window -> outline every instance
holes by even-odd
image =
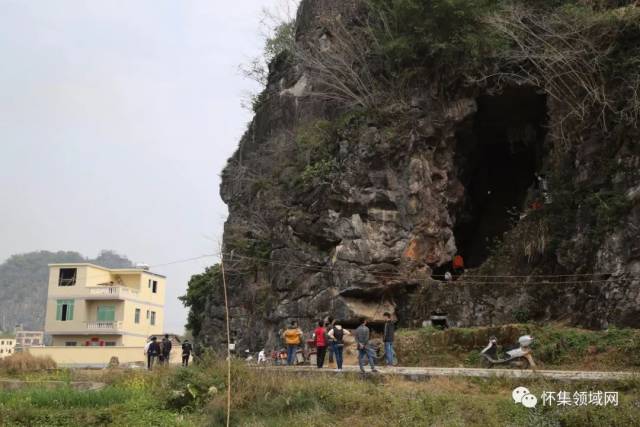
[[[140,322],[140,318],[141,312],[140,308],[136,308],[135,311],[134,322],[137,324],[141,323]]]
[[[10,350],[9,348],[7,351],[8,354],[11,354],[12,352],[11,348]]]
[[[151,311],[151,315],[150,322],[151,325],[155,325],[156,317],[156,313],[155,311]]]
[[[148,310],[146,310],[146,319],[148,320],[150,317],[150,311]]]
[[[152,283],[152,293],[157,293],[158,283],[158,282],[154,280]]]
[[[56,320],[61,321],[68,321],[73,320],[73,314],[74,300],[57,300]],[[26,344],[30,343],[31,339],[25,339]]]
[[[148,281],[148,288],[150,289],[152,286],[152,281],[150,278]]]
[[[114,321],[115,319],[115,306],[113,305],[99,305],[97,310],[97,320],[100,321]]]
[[[77,270],[76,268],[61,268],[59,275],[59,286],[74,286],[76,282],[76,278]]]
[[[116,344],[116,342],[114,341],[106,341],[105,344],[105,346],[115,346]]]
[[[0,354],[3,354],[4,352],[4,350],[2,349],[0,349]]]
[[[4,341],[0,341],[0,345],[4,345]]]
[[[66,343],[65,341],[65,346],[70,346],[68,347],[77,346],[77,342],[75,341],[67,341]]]

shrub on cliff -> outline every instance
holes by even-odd
[[[432,1],[414,0],[370,0],[373,18],[377,21],[375,27],[376,37],[380,42],[381,52],[389,59],[391,67],[396,71],[401,70],[408,66],[416,66],[431,65],[437,62],[441,65],[454,62],[458,65],[477,61],[489,54],[493,44],[499,42],[490,33],[482,17],[494,10],[498,2],[494,0],[436,0]]]

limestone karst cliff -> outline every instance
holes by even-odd
[[[388,310],[405,326],[420,324],[436,307],[446,311],[455,325],[488,325],[523,320],[556,320],[598,329],[611,325],[640,326],[640,133],[637,126],[640,115],[640,13],[634,2],[563,1],[553,2],[459,2],[303,0],[298,13],[295,47],[279,55],[270,66],[269,82],[256,107],[256,115],[223,173],[221,194],[230,209],[224,236],[225,267],[228,273],[232,332],[239,345],[252,348],[275,343],[277,333],[289,319],[298,319],[306,328],[316,319],[330,314],[350,327],[363,315],[375,323]],[[214,283],[195,314],[199,325],[198,341],[216,347],[225,340],[221,288]],[[441,279],[455,254],[463,255],[468,269],[457,281],[446,283]]]

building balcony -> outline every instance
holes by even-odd
[[[137,297],[139,293],[137,290],[130,288],[122,286],[107,286],[101,287],[90,288],[89,293],[91,297],[99,299],[123,299]]]
[[[122,321],[90,321],[86,322],[87,330],[106,332],[112,332],[120,330],[122,325]]]

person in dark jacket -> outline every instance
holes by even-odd
[[[368,327],[366,318],[362,318],[360,326],[356,330],[354,335],[357,346],[358,354],[358,359],[360,370],[363,374],[365,372],[364,365],[364,358],[367,357],[372,372],[378,372],[375,368],[374,357],[373,351],[369,344],[370,335],[370,331]]]
[[[147,356],[147,365],[149,370],[151,370],[156,360],[161,352],[160,346],[155,336],[151,336],[150,340],[145,347],[145,352]]]
[[[388,312],[384,312],[383,316],[385,320],[384,329],[384,335],[383,337],[385,356],[387,366],[393,366],[394,354],[395,354],[393,346],[395,331],[395,327],[394,323],[391,318],[391,314]]]
[[[335,320],[330,316],[325,319],[325,321],[326,335],[328,339],[327,346],[328,359],[329,365],[334,362],[333,361],[334,357],[334,352],[333,339],[329,336],[329,332],[333,329],[335,322]]]
[[[193,350],[193,348],[190,342],[189,342],[186,338],[182,344],[182,366],[183,366],[187,367],[189,362],[190,357]]]
[[[162,350],[161,359],[162,363],[167,364],[169,363],[170,359],[170,355],[172,348],[172,344],[168,334],[165,334],[164,338],[162,339],[161,352]]]

